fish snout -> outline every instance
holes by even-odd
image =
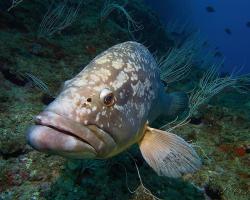
[[[58,131],[53,129],[49,127],[38,125],[36,125],[31,127],[28,131],[27,137],[27,141],[30,146],[39,151],[55,154],[64,155],[62,156],[68,157],[79,158],[77,157],[86,158],[92,158],[96,157],[96,152],[93,147],[92,147],[88,144],[81,141],[69,135],[63,134]]]
[[[106,155],[116,147],[116,145],[112,138],[105,132],[97,128],[93,128],[93,124],[89,127],[60,115],[56,113],[48,111],[44,111],[34,118],[36,125],[32,126],[28,131],[27,136],[27,141],[30,146],[37,150],[54,154],[58,154],[66,157],[77,158],[89,158],[102,157]]]

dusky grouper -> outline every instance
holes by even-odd
[[[178,177],[186,173],[194,172],[201,164],[199,157],[190,145],[177,135],[161,130],[149,127],[158,116],[175,117],[182,113],[187,107],[187,96],[183,93],[179,92],[167,94],[164,89],[164,85],[160,79],[160,72],[155,60],[146,47],[136,42],[128,41],[114,46],[105,51],[92,60],[80,73],[70,80],[66,81],[61,92],[53,102],[41,113],[35,117],[36,124],[29,129],[27,137],[28,143],[37,150],[72,158],[84,158],[103,159],[111,157],[125,150],[133,144],[138,143],[142,154],[147,163],[160,175],[172,177]]]

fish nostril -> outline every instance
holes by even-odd
[[[87,98],[87,102],[91,102],[93,100],[91,98]]]
[[[38,115],[39,116],[34,117],[35,122],[37,123],[41,123],[42,121],[42,117]]]

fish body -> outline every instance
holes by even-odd
[[[155,60],[148,50],[142,45],[138,43],[129,41],[114,46],[105,51],[92,60],[81,72],[72,79],[65,82],[62,91],[54,101],[41,113],[35,119],[36,125],[31,127],[27,134],[28,143],[37,150],[73,158],[94,158],[103,159],[111,157],[123,151],[132,145],[138,142],[143,156],[150,166],[160,175],[176,177],[188,172],[196,170],[200,164],[199,158],[192,148],[182,139],[176,135],[148,127],[158,116],[175,117],[181,113],[187,106],[187,97],[182,93],[175,93],[169,94],[165,93],[163,84],[160,79],[160,72]],[[168,170],[175,164],[180,165],[179,169]]]

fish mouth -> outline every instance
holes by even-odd
[[[28,131],[27,138],[28,144],[37,150],[54,154],[58,154],[66,157],[75,158],[95,158],[99,155],[107,153],[113,148],[114,148],[115,144],[113,140],[108,133],[100,129],[94,125],[89,125],[87,126],[77,122],[53,112],[48,111],[44,111],[35,117],[35,125],[31,127]]]

